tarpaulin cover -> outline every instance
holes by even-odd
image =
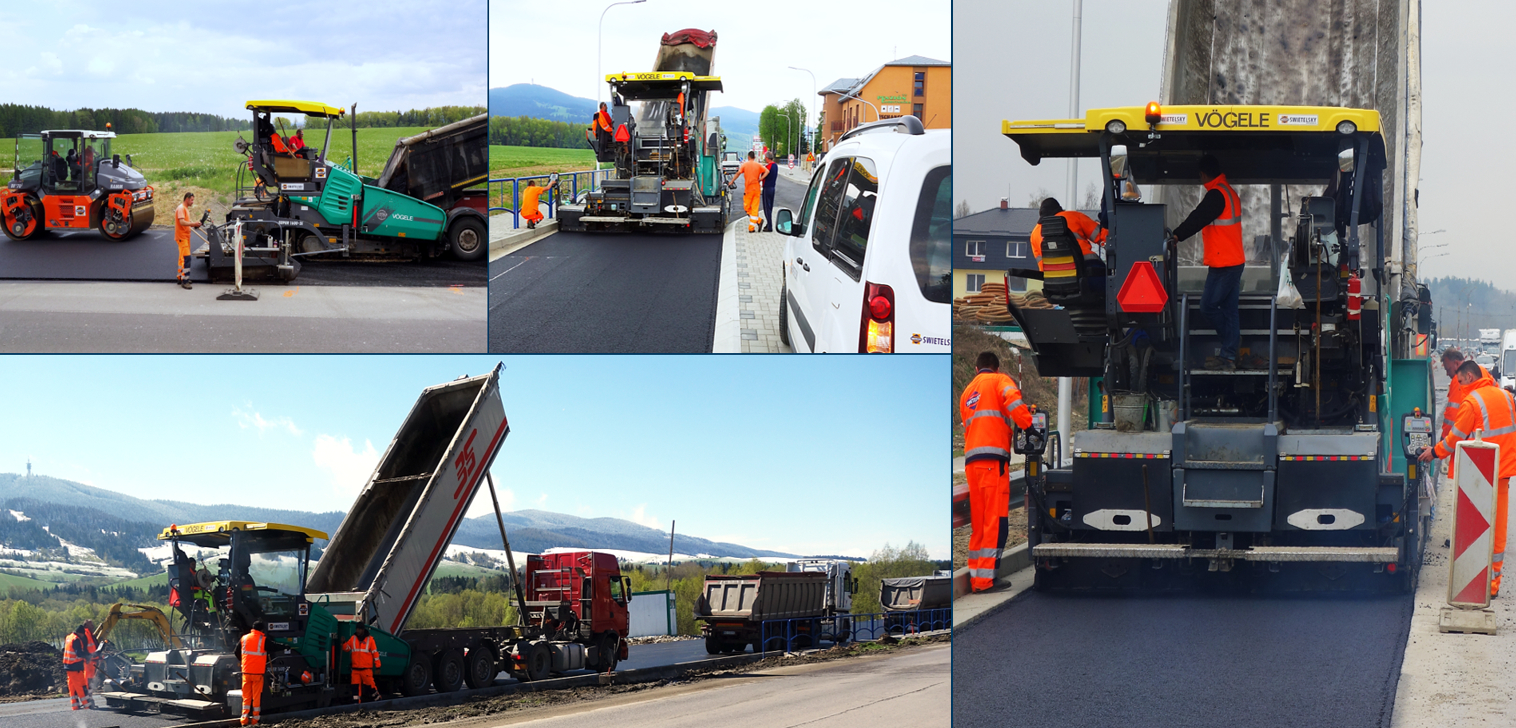
[[[662,35],[662,44],[667,46],[685,44],[692,44],[703,49],[712,47],[718,38],[715,31],[703,31],[695,29],[685,29]]]

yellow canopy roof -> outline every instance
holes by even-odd
[[[345,113],[345,109],[329,106],[321,103],[293,100],[252,100],[246,102],[245,107],[251,110],[267,111],[273,113],[298,113],[316,117],[342,117]]]
[[[229,521],[217,521],[185,525],[173,525],[163,530],[158,537],[159,540],[169,540],[176,536],[203,545],[222,544],[229,543],[233,532],[240,531],[274,531],[296,533],[305,535],[308,544],[315,539],[327,539],[329,535],[320,531],[291,525],[263,522]]]

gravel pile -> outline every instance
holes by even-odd
[[[62,667],[60,651],[41,641],[0,645],[0,697],[48,695],[66,692],[66,679]]]

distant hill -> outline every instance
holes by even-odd
[[[31,550],[59,548],[56,537],[93,550],[109,564],[141,572],[155,568],[147,564],[136,549],[156,545],[156,536],[166,525],[221,520],[248,520],[292,524],[335,534],[346,514],[339,511],[316,513],[225,504],[205,505],[166,500],[147,500],[58,478],[0,473],[0,547]],[[670,548],[667,533],[618,518],[585,518],[535,509],[502,513],[513,551],[539,553],[552,548],[569,548],[664,553]],[[757,549],[676,533],[673,546],[677,553],[726,558],[789,558],[796,554]],[[499,529],[492,514],[463,521],[452,543],[478,549],[500,549]]]
[[[494,116],[518,117],[523,116],[567,122],[588,124],[598,106],[595,100],[576,97],[545,86],[530,84],[516,84],[508,87],[489,89],[488,94],[489,115]]]
[[[1516,329],[1516,294],[1485,281],[1470,278],[1448,277],[1427,279],[1426,284],[1431,291],[1435,316],[1438,321],[1439,337],[1444,342],[1466,335],[1473,339],[1478,339],[1478,329]]]
[[[758,133],[759,121],[759,113],[745,110],[736,107],[724,106],[711,108],[711,115],[720,117],[722,128],[728,138],[729,146],[739,149],[751,149],[751,139]]]
[[[488,93],[489,115],[494,116],[518,117],[522,116],[566,122],[588,124],[599,105],[592,99],[576,97],[548,87],[534,84],[515,84],[507,87],[490,89]],[[759,113],[734,107],[724,106],[711,108],[711,115],[720,117],[722,127],[735,148],[750,149],[750,140],[758,131]]]

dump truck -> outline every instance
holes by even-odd
[[[773,620],[801,620],[793,623],[794,646],[807,646],[820,638],[821,622],[827,612],[826,592],[830,581],[826,573],[815,571],[799,572],[761,572],[749,575],[706,575],[701,593],[693,608],[693,618],[702,622],[701,631],[708,654],[744,652],[750,644],[756,653],[768,649],[785,649],[790,640],[782,622],[765,631],[765,622]]]
[[[484,192],[472,188],[487,180],[486,114],[399,140],[379,178],[367,177],[328,158],[333,130],[347,110],[313,102],[288,100],[253,100],[245,103],[255,119],[252,142],[239,137],[233,147],[248,160],[239,167],[236,181],[238,196],[222,224],[205,226],[208,243],[195,254],[206,258],[213,281],[233,278],[237,240],[242,241],[242,278],[252,280],[262,279],[295,280],[303,257],[354,261],[429,260],[448,253],[465,262],[481,260],[487,248]],[[277,128],[278,113],[298,114],[325,121],[323,146],[291,151],[288,140],[293,131]]]
[[[910,633],[949,628],[951,624],[951,613],[933,613],[933,610],[946,610],[951,608],[952,596],[952,575],[889,578],[881,579],[879,601],[882,609],[885,613],[884,626],[888,633]]]
[[[611,134],[586,133],[599,162],[611,163],[615,172],[581,200],[558,206],[560,229],[567,231],[619,231],[650,230],[717,234],[725,229],[729,209],[726,179],[720,166],[725,144],[718,118],[708,116],[713,93],[723,90],[720,77],[711,76],[717,33],[690,29],[663,35],[653,72],[629,72],[606,75],[605,81],[610,87]]]
[[[33,134],[21,134],[16,137],[12,179],[0,193],[0,227],[11,240],[28,240],[49,232],[65,232],[95,229],[112,240],[125,240],[147,229],[154,221],[153,189],[127,156],[125,162],[110,149],[115,132],[87,130],[51,130]]]
[[[1008,309],[1025,332],[1039,376],[1091,377],[1111,406],[1093,413],[1091,427],[1050,446],[1046,432],[1017,431],[1013,450],[1027,455],[1029,539],[1039,589],[1181,588],[1217,581],[1248,588],[1403,591],[1414,589],[1431,514],[1433,480],[1405,453],[1433,410],[1431,362],[1414,348],[1430,331],[1432,303],[1426,287],[1392,287],[1387,263],[1386,144],[1378,111],[1362,108],[1209,104],[1167,106],[1154,102],[1142,107],[1090,109],[1083,119],[1004,121],[1001,128],[1031,164],[1058,158],[1096,158],[1103,173],[1103,209],[1110,234],[1102,266],[1085,259],[1059,216],[1043,217],[1043,291],[1054,308],[1021,308],[1007,295]],[[1213,155],[1242,199],[1264,199],[1271,213],[1242,220],[1247,261],[1240,284],[1240,355],[1235,369],[1205,367],[1223,342],[1201,315],[1200,300],[1207,273],[1196,252],[1175,242],[1168,227],[1190,210],[1144,201],[1144,190],[1197,186],[1199,159]]]
[[[854,562],[838,559],[802,559],[785,563],[787,572],[813,572],[825,574],[827,579],[824,601],[823,617],[845,617],[851,614],[854,596],[858,589],[858,581],[853,575]],[[821,637],[836,643],[847,642],[852,634],[852,619],[845,618],[823,621]]]
[[[585,551],[528,558],[523,583],[514,586],[519,621],[513,625],[451,629],[407,629],[407,622],[509,431],[498,389],[499,367],[487,375],[463,378],[424,390],[313,570],[309,561],[312,545],[329,537],[323,532],[292,525],[235,521],[168,526],[158,537],[172,546],[175,573],[188,574],[189,549],[219,568],[210,587],[182,578],[175,585],[185,647],[158,651],[106,677],[101,694],[109,707],[211,716],[235,713],[242,703],[234,648],[256,620],[266,621],[269,649],[268,676],[262,703],[266,712],[323,707],[348,697],[351,667],[340,646],[364,623],[378,644],[382,663],[374,675],[381,692],[409,695],[489,686],[501,671],[521,680],[538,680],[554,673],[585,668],[609,671],[626,655],[628,580],[620,575],[614,557]]]

